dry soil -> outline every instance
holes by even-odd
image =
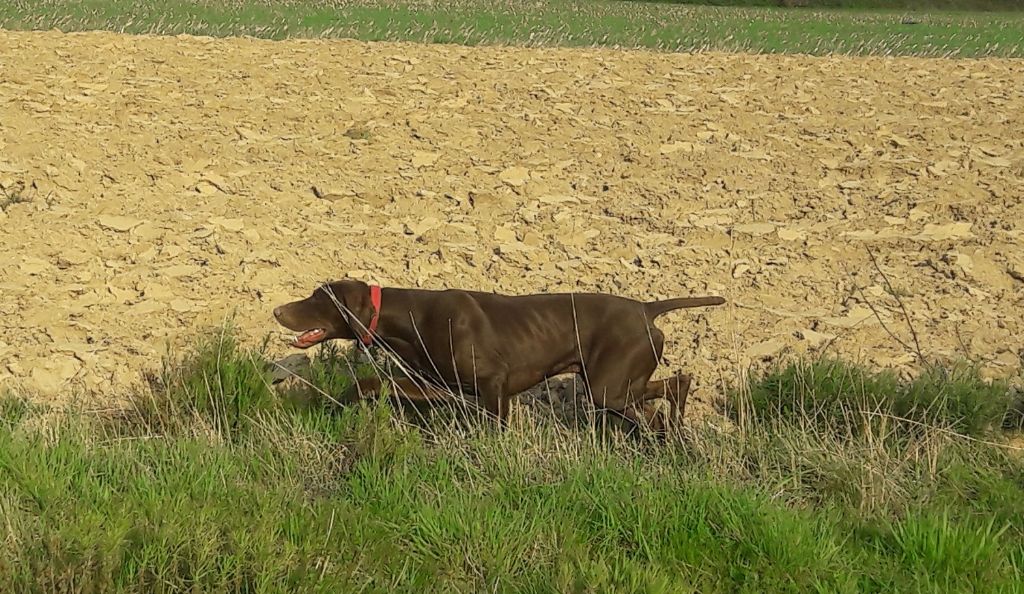
[[[667,54],[602,50],[479,48],[329,41],[284,41],[0,31],[0,181],[7,196],[0,219],[0,381],[56,403],[75,398],[100,407],[130,390],[170,346],[179,347],[231,314],[249,341],[278,331],[269,314],[274,305],[307,294],[319,280],[351,276],[395,286],[456,287],[507,292],[606,291],[641,299],[720,293],[730,301],[725,307],[669,313],[659,323],[668,335],[666,374],[680,367],[693,371],[700,400],[721,393],[748,364],[825,351],[908,373],[914,368],[913,339],[895,295],[899,295],[926,356],[974,358],[991,377],[1013,375],[1020,368],[1024,304],[1024,61]],[[867,255],[871,248],[893,291]]]

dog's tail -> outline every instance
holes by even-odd
[[[678,298],[646,303],[644,305],[646,314],[652,319],[663,314],[677,309],[721,305],[727,301],[721,296],[707,296],[705,297],[696,297]]]

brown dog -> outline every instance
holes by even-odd
[[[303,349],[331,339],[360,339],[364,344],[383,346],[399,357],[407,367],[426,378],[431,386],[404,379],[395,382],[399,394],[414,401],[448,399],[450,392],[475,394],[486,409],[504,423],[508,412],[510,398],[552,376],[564,373],[581,373],[595,406],[619,412],[638,424],[649,400],[668,398],[676,416],[682,415],[691,377],[685,373],[663,380],[649,381],[663,353],[664,334],[652,323],[657,316],[677,309],[724,304],[722,297],[681,298],[647,303],[605,294],[549,294],[513,296],[461,290],[440,291],[373,287],[357,280],[344,280],[319,286],[308,298],[277,307],[273,315],[282,326],[299,333],[292,345]],[[364,396],[379,391],[380,380],[362,380],[356,388]]]

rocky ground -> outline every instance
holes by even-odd
[[[644,299],[721,293],[728,306],[672,313],[661,318],[671,367],[693,370],[697,398],[707,402],[750,365],[824,350],[875,366],[912,370],[915,362],[904,306],[925,356],[976,359],[989,377],[1014,375],[1021,368],[1024,291],[1024,61],[661,54],[604,50],[522,49],[122,35],[0,32],[0,381],[45,400],[105,406],[133,388],[169,347],[180,347],[231,314],[247,340],[278,332],[269,314],[274,305],[305,295],[321,280],[349,276],[398,286],[457,287],[508,292],[599,290]]]

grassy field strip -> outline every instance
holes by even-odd
[[[995,444],[1005,429],[1020,426],[1019,399],[1005,384],[983,384],[968,369],[936,371],[910,383],[829,361],[779,368],[731,396],[727,408],[736,430],[697,426],[684,437],[661,445],[592,424],[569,426],[535,406],[520,404],[514,429],[500,435],[457,412],[434,411],[425,418],[378,405],[337,408],[307,389],[276,394],[260,353],[244,351],[226,334],[213,337],[189,356],[169,362],[128,414],[114,418],[85,414],[59,415],[11,396],[0,403],[0,591],[9,592],[334,592],[347,591],[434,592],[782,592],[939,591],[1018,592],[1024,582],[1024,460],[1016,450]],[[354,369],[360,376],[374,370],[327,349],[316,357],[309,375],[314,385],[340,394]]]
[[[218,36],[248,35],[266,38],[314,37],[466,44],[500,44],[542,46],[602,46],[680,51],[738,51],[768,53],[943,56],[974,57],[984,56],[1017,57],[1024,55],[1024,13],[920,13],[843,11],[716,7],[594,0],[549,0],[529,3],[516,0],[498,4],[476,0],[461,0],[440,4],[420,1],[402,2],[292,0],[288,2],[181,0],[154,3],[143,0],[45,1],[18,0],[0,5],[0,27],[10,29],[110,30],[133,33],[172,34],[185,33]]]

